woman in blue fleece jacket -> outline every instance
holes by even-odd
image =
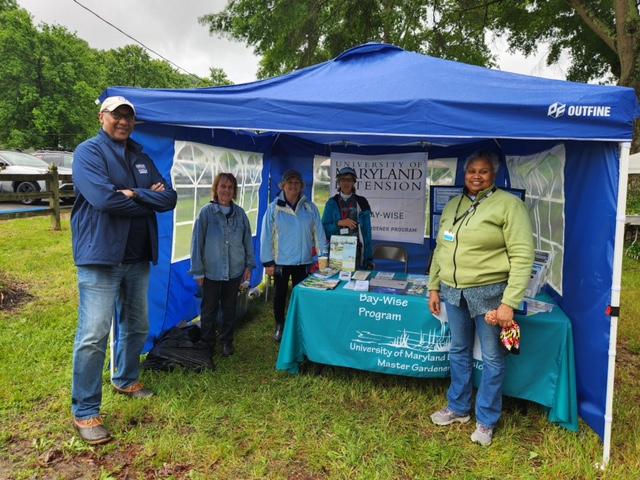
[[[326,240],[318,208],[303,195],[304,183],[301,175],[298,171],[290,169],[285,172],[279,185],[282,191],[269,205],[263,219],[261,235],[261,260],[265,268],[265,273],[274,278],[275,295],[274,302],[275,329],[273,337],[276,342],[280,342],[284,326],[289,278],[294,286],[306,278],[316,255],[326,255]]]

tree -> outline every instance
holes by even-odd
[[[486,66],[495,66],[495,60],[487,44],[488,33],[504,34],[512,49],[531,55],[543,41],[550,45],[549,64],[557,62],[562,52],[567,51],[571,57],[568,79],[579,81],[608,81],[631,87],[640,95],[640,25],[639,0],[366,0],[274,0],[258,2],[251,0],[231,0],[222,12],[203,16],[199,20],[215,33],[241,40],[252,46],[261,58],[259,78],[281,74],[335,57],[347,48],[369,41],[379,41],[393,43],[403,48],[457,61]],[[640,149],[640,134],[637,122],[634,150]]]
[[[227,76],[223,69],[220,68],[210,67],[209,72],[209,78],[203,79],[203,83],[199,86],[208,87],[229,85],[234,84]]]
[[[151,58],[142,47],[131,45],[114,50],[102,51],[93,49],[83,40],[61,26],[42,25],[36,28],[28,11],[17,7],[16,2],[11,0],[0,0],[0,146],[18,149],[35,148],[60,148],[71,149],[98,130],[96,99],[107,86],[115,85],[154,88],[187,88],[231,83],[221,69],[211,68],[209,78],[202,79],[176,71],[168,62]]]
[[[484,41],[484,18],[474,12],[470,14],[459,6],[474,3],[469,0],[445,0],[434,2],[419,0],[275,0],[257,2],[253,0],[231,0],[222,12],[201,17],[199,22],[209,26],[210,32],[242,40],[254,47],[255,53],[261,56],[260,69],[257,75],[262,78],[281,74],[335,57],[344,50],[358,44],[373,41],[392,43],[406,49],[480,65],[493,65],[494,58]]]
[[[19,9],[8,9],[0,12],[0,143],[12,148],[21,147],[31,141],[32,133],[35,130],[31,113],[38,101],[38,93],[36,88],[37,72],[35,53],[37,49],[36,31],[27,12]]]
[[[571,63],[567,76],[569,80],[586,82],[595,81],[612,83],[633,88],[640,99],[640,0],[524,0],[519,2],[507,1],[496,2],[491,6],[490,27],[496,32],[505,34],[511,48],[528,55],[536,51],[541,42],[549,44],[548,64],[556,63],[563,51],[570,53]],[[636,122],[636,133],[632,150],[640,151],[640,122]]]
[[[34,148],[53,147],[71,148],[96,130],[94,100],[101,91],[100,80],[102,73],[93,51],[87,44],[62,27],[43,26],[41,31],[34,27],[27,11],[15,8],[0,13],[0,144],[10,148]]]
[[[97,128],[95,121],[96,115],[94,101],[102,90],[101,80],[104,69],[96,53],[87,43],[68,31],[64,27],[43,25],[37,35],[37,49],[34,55],[35,59],[36,76],[35,89],[39,98],[31,113],[35,129],[33,133],[36,137],[29,147],[52,147],[70,149],[95,132]]]
[[[19,7],[18,6],[16,0],[0,0],[0,12],[6,11],[11,9],[15,9]]]
[[[113,49],[101,52],[102,60],[108,66],[104,80],[104,86],[116,85],[121,86],[129,86],[145,88],[186,88],[196,86],[201,80],[177,71],[165,61],[152,59],[145,49],[136,45],[128,45],[117,49]]]

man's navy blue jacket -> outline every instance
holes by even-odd
[[[126,145],[113,141],[102,129],[98,135],[80,144],[75,151],[72,168],[76,197],[71,216],[74,260],[77,266],[96,265],[118,265],[123,259],[132,217],[146,217],[151,245],[151,259],[155,265],[158,257],[158,230],[155,212],[171,211],[175,206],[177,198],[176,193],[162,177],[151,159],[143,153],[140,145],[129,139]],[[138,196],[132,200],[116,190],[132,189]],[[165,192],[153,192],[150,186],[161,181],[165,187]]]

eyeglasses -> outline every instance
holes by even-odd
[[[132,121],[135,119],[135,115],[132,113],[120,113],[116,111],[111,112],[107,111],[114,120],[118,121],[122,119],[126,120],[127,121]]]

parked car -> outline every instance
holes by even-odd
[[[72,165],[73,157],[73,152],[66,151],[44,150],[38,150],[32,154],[49,164],[54,164],[59,167],[63,167],[71,169]]]
[[[36,192],[45,190],[46,186],[44,180],[32,181],[25,180],[15,181],[1,181],[1,174],[42,174],[48,172],[49,165],[35,156],[20,152],[0,150],[0,192],[27,193]],[[59,188],[61,192],[73,191],[73,182],[60,182]],[[57,171],[61,174],[71,174],[71,168],[59,167]],[[38,202],[37,199],[22,200],[22,204],[29,205]]]

